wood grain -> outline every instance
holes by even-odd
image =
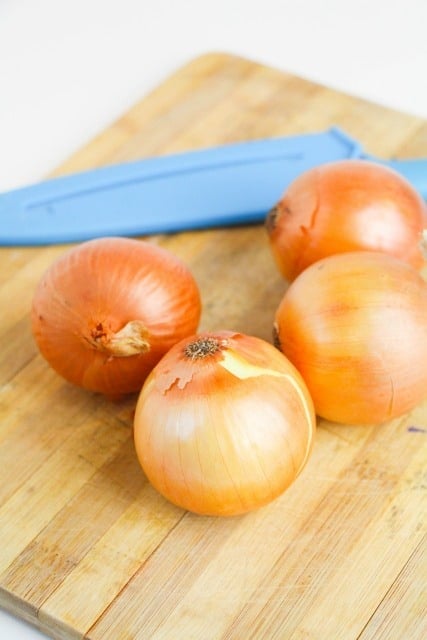
[[[29,326],[29,310],[34,289],[44,269],[67,247],[0,249],[0,595],[2,605],[58,639],[117,640],[247,640],[323,640],[327,638],[345,640],[420,640],[427,636],[426,556],[425,552],[427,404],[419,406],[409,415],[381,426],[352,427],[320,421],[313,455],[301,476],[285,494],[267,507],[243,517],[224,519],[194,516],[168,503],[150,487],[137,463],[132,442],[132,419],[136,396],[115,404],[64,383],[37,354]],[[427,123],[419,118],[393,111],[240,58],[215,52],[191,61],[57,170],[56,175],[125,160],[229,142],[324,129],[335,123],[360,140],[372,154],[405,157],[427,155]],[[150,237],[149,241],[169,248],[190,266],[200,286],[204,305],[200,329],[232,329],[271,340],[272,315],[286,287],[275,269],[262,225]]]

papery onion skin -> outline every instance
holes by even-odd
[[[173,344],[197,330],[201,311],[200,295],[195,279],[185,264],[168,251],[153,244],[135,239],[108,237],[88,241],[71,248],[56,260],[43,275],[34,294],[32,308],[32,325],[34,338],[42,355],[55,370],[68,381],[89,390],[102,393],[111,398],[117,399],[126,394],[139,391],[148,373]]]
[[[365,160],[342,160],[324,164],[306,171],[293,181],[266,219],[266,226],[271,249],[278,267],[284,277],[290,281],[311,264],[325,257],[338,253],[363,250],[378,251],[393,255],[419,269],[426,263],[421,246],[423,229],[427,228],[427,207],[421,196],[405,178],[387,166]]]
[[[192,336],[178,343],[163,358],[148,377],[138,399],[134,424],[135,447],[139,461],[151,484],[172,503],[198,514],[224,516],[241,514],[257,508],[275,499],[291,484],[307,462],[311,451],[316,422],[313,404],[304,382],[292,364],[272,345],[258,338],[227,331]],[[188,346],[201,343],[206,345],[215,344],[214,348],[204,356],[195,355],[197,348],[190,351]]]
[[[308,267],[288,288],[275,314],[275,329],[277,345],[301,373],[311,393],[317,414],[331,421],[350,424],[379,424],[406,413],[427,397],[427,284],[416,270],[402,261],[385,254],[370,252],[356,252],[331,256]]]

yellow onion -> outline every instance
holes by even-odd
[[[315,430],[315,416],[312,402],[301,376],[289,361],[272,345],[258,338],[228,331],[196,335],[177,344],[165,355],[146,380],[137,403],[134,425],[135,446],[139,461],[150,482],[162,495],[175,504],[198,514],[231,515],[243,513],[264,505],[278,496],[293,482],[308,460]]]
[[[175,256],[161,247],[134,239],[111,237],[91,240],[72,247],[56,260],[43,275],[34,294],[32,308],[32,327],[35,340],[41,353],[55,371],[73,384],[116,398],[124,394],[139,391],[148,373],[173,344],[197,330],[201,309],[199,290],[190,270]]]
[[[286,279],[292,280],[311,264],[325,257],[338,253],[363,250],[378,251],[393,255],[419,269],[425,264],[422,252],[422,232],[427,226],[427,207],[421,196],[408,181],[394,170],[378,163],[365,160],[348,159],[329,163],[310,169],[299,176],[291,183],[281,199],[269,214],[266,223],[271,250],[279,268]]]
[[[317,414],[332,421],[353,424],[381,423],[410,411],[427,396],[427,284],[414,268],[392,256],[375,252],[351,252],[326,258],[310,266],[294,280],[286,292],[276,312],[275,327],[277,345],[302,374],[312,396]]]

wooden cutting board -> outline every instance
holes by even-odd
[[[409,415],[381,426],[352,427],[320,421],[313,456],[295,484],[271,505],[245,516],[225,519],[195,516],[170,505],[149,486],[135,458],[131,433],[135,396],[116,405],[63,382],[38,355],[29,328],[29,310],[33,291],[43,271],[66,247],[0,249],[0,581],[2,606],[40,627],[53,638],[104,640],[247,640],[325,640],[415,640],[427,637],[426,558],[425,552],[427,404],[418,407]],[[191,61],[55,172],[60,174],[119,161],[247,139],[322,130],[335,123],[360,140],[369,152],[382,156],[427,156],[427,123],[423,120],[375,105],[243,59],[215,53]],[[151,237],[178,255],[191,267],[201,289],[204,305],[201,329],[235,329],[271,340],[272,315],[286,287],[277,272],[269,252],[264,229],[262,225]]]

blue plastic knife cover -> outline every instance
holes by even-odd
[[[218,226],[225,226],[262,221],[292,180],[308,169],[326,162],[349,158],[372,158],[364,153],[359,143],[334,126],[325,132],[305,134],[225,145],[209,149],[140,160],[53,179],[0,195],[0,245],[32,245],[79,241],[107,235],[144,235]],[[396,161],[395,168],[409,178],[417,175],[418,185],[427,186],[427,161]]]

